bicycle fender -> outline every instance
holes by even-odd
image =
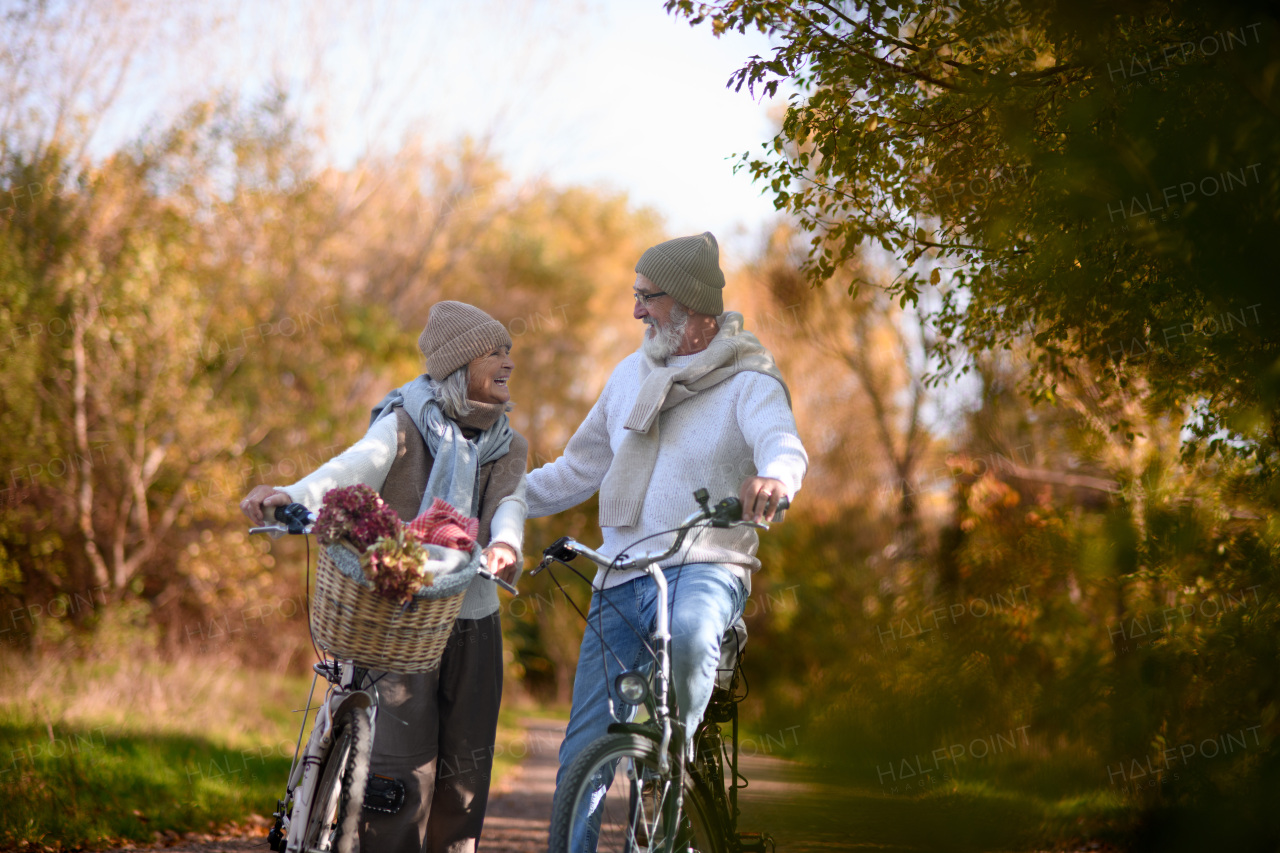
[[[303,835],[306,830],[306,817],[312,805],[318,763],[322,749],[327,749],[334,721],[348,708],[370,708],[373,703],[372,697],[366,691],[354,691],[348,694],[333,694],[325,700],[323,714],[314,725],[303,760],[296,763],[300,777],[293,791],[294,801],[289,823],[286,850],[292,853],[301,849]]]
[[[653,740],[657,744],[660,740],[660,736],[658,732],[654,731],[650,725],[646,723],[626,723],[616,722],[609,725],[607,729],[608,733],[617,733],[641,735]]]
[[[650,722],[638,723],[631,723],[613,722],[607,729],[608,733],[616,733],[640,735],[652,740],[656,747],[661,747],[661,732],[655,730]],[[678,729],[673,732],[672,742],[668,745],[668,754],[674,757],[678,757],[680,748]]]
[[[355,708],[367,709],[373,706],[373,701],[368,692],[362,690],[360,691],[355,691],[341,698],[337,705],[330,708],[330,720],[338,718],[346,709]]]

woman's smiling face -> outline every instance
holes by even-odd
[[[473,360],[468,364],[468,382],[467,397],[472,401],[490,404],[507,403],[510,399],[508,380],[515,366],[511,358],[511,347],[505,345],[495,349],[490,353]]]

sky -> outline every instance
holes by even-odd
[[[633,206],[655,209],[672,237],[712,230],[721,244],[721,265],[730,272],[758,254],[771,224],[778,219],[770,196],[734,165],[742,152],[760,153],[785,111],[786,90],[769,100],[725,87],[729,78],[750,56],[770,53],[769,39],[760,33],[714,35],[710,27],[668,15],[661,0],[242,0],[171,5],[167,0],[130,0],[160,9],[153,40],[125,85],[118,113],[101,142],[108,150],[145,126],[164,127],[164,116],[218,90],[233,91],[250,101],[272,88],[284,89],[323,161],[346,168],[369,156],[391,156],[415,138],[447,155],[466,137],[485,145],[516,182],[595,187],[626,194]],[[964,392],[939,396],[943,409],[963,401]]]
[[[596,6],[584,17],[578,49],[568,51],[533,105],[532,113],[518,121],[521,130],[503,144],[505,160],[524,174],[542,169],[559,182],[599,184],[623,188],[634,201],[660,210],[675,233],[694,233],[709,229],[730,241],[737,231],[755,232],[774,215],[772,203],[745,171],[733,174],[738,155],[771,139],[780,102],[755,101],[745,88],[737,93],[724,84],[751,54],[762,54],[770,48],[763,34],[727,34],[717,40],[708,25],[693,26],[664,12],[658,0],[629,0]]]
[[[725,87],[730,75],[752,55],[769,51],[768,39],[761,33],[714,35],[708,25],[693,26],[664,12],[662,0],[556,0],[552,2],[478,0],[468,3],[390,0],[315,11],[315,5],[281,1],[245,6],[238,14],[239,29],[221,73],[240,76],[240,85],[250,88],[268,77],[288,82],[328,128],[326,143],[335,162],[347,164],[370,150],[393,150],[410,131],[443,146],[465,137],[484,140],[518,182],[545,179],[557,185],[587,185],[625,192],[634,204],[658,210],[672,235],[712,230],[730,250],[752,251],[775,210],[745,171],[734,175],[736,156],[769,140],[782,109],[782,97],[760,101]]]
[[[759,153],[785,111],[785,92],[765,101],[725,87],[729,78],[750,56],[771,50],[766,35],[727,33],[717,38],[707,23],[696,27],[665,12],[662,0],[254,0],[173,4],[167,0],[133,0],[122,7],[90,2],[102,17],[86,16],[76,53],[106,29],[119,29],[121,45],[145,44],[130,55],[124,84],[103,114],[92,148],[103,155],[166,123],[192,103],[224,90],[252,100],[275,86],[287,92],[323,158],[343,168],[370,154],[391,155],[412,137],[446,152],[466,137],[486,145],[514,179],[625,192],[632,203],[658,211],[672,237],[710,230],[720,239],[726,266],[756,251],[776,211],[746,171],[733,172],[742,152]],[[114,86],[101,69],[122,65],[105,60],[94,66],[105,92]]]

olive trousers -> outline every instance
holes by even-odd
[[[395,778],[405,785],[405,802],[396,815],[365,811],[361,818],[360,847],[368,853],[469,853],[478,846],[487,805],[503,676],[502,643],[499,613],[479,619],[458,619],[436,671],[416,674],[371,673],[378,680],[379,706],[370,771]]]

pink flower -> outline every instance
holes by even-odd
[[[431,584],[433,580],[423,569],[427,555],[422,546],[414,541],[403,542],[390,538],[382,538],[367,551],[369,568],[366,572],[374,582],[374,588],[377,593],[397,604],[407,604],[421,586]]]

